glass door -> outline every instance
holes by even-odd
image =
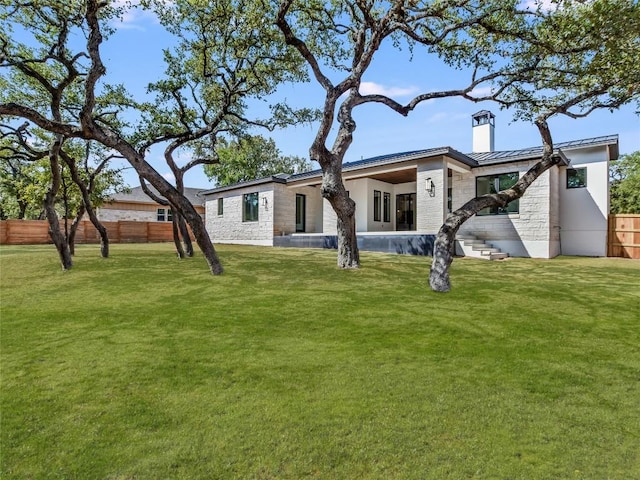
[[[305,232],[306,204],[306,199],[305,195],[300,194],[296,194],[296,232]]]
[[[410,194],[400,194],[396,196],[396,231],[408,231],[415,230],[415,210],[416,196],[415,192]]]

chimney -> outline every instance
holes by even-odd
[[[479,153],[494,152],[494,139],[495,117],[489,110],[482,110],[472,115],[473,144],[472,153]]]

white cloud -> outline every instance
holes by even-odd
[[[175,177],[172,172],[168,172],[161,175],[166,180],[172,183],[175,183]]]
[[[494,88],[491,86],[485,86],[481,87],[477,87],[473,89],[470,93],[470,95],[477,98],[478,97],[482,97],[490,95],[494,93]]]
[[[144,31],[145,29],[144,24],[150,21],[153,23],[158,23],[158,17],[151,11],[142,9],[139,5],[139,0],[134,0],[130,2],[126,0],[115,0],[113,6],[116,8],[120,7],[123,8],[123,13],[119,19],[114,19],[112,22],[112,26],[119,29],[139,30]]]
[[[389,97],[401,97],[412,96],[418,93],[418,88],[413,86],[409,87],[389,87],[373,82],[361,82],[360,88],[359,92],[363,95],[383,95]]]

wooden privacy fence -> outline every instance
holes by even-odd
[[[116,221],[118,222],[102,222],[107,230],[109,243],[132,243],[169,242],[173,241],[172,222],[164,222]],[[12,245],[29,244],[43,244],[52,243],[48,233],[48,222],[44,220],[5,220],[0,222],[0,244]],[[76,244],[89,243],[99,243],[100,239],[98,232],[90,221],[81,221],[76,234]],[[61,229],[64,230],[64,223],[61,221]]]
[[[627,258],[640,259],[640,215],[635,214],[617,214],[615,215],[610,215],[608,219],[608,244],[607,255],[610,257],[622,257]]]

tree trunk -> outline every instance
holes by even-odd
[[[336,210],[338,216],[337,220],[338,254],[337,263],[340,268],[359,268],[360,265],[356,231],[355,215]]]
[[[198,245],[206,259],[212,274],[219,275],[223,273],[223,268],[221,263],[204,225],[202,218],[195,210],[185,197],[185,201],[189,204],[189,208],[185,209],[185,218],[191,228]]]
[[[69,232],[68,239],[69,249],[72,256],[75,255],[75,240],[78,227],[81,220],[84,215],[85,211],[84,204],[81,204],[79,209],[75,216],[73,221]]]
[[[341,169],[341,165],[334,162],[323,169],[323,181],[321,189],[322,196],[329,201],[336,214],[337,218],[338,255],[337,263],[340,268],[359,268],[360,264],[356,233],[355,214],[356,204],[348,195],[342,180]]]
[[[83,203],[81,209],[87,213],[91,222],[99,233],[101,242],[101,256],[104,258],[108,258],[109,254],[109,243],[107,230],[99,220],[95,212],[90,196],[90,192],[85,183],[80,177],[75,161],[63,151],[61,151],[61,155],[69,168],[73,181],[77,185],[81,192]],[[77,218],[78,222],[84,214],[80,214]],[[72,225],[73,237],[75,240],[75,232]],[[74,242],[70,241],[71,248],[74,248]]]
[[[177,254],[178,258],[183,259],[186,255],[182,245],[178,223],[178,219],[179,215],[175,208],[173,212],[172,225],[173,239]]]
[[[193,257],[194,253],[193,244],[190,237],[190,233],[186,223],[183,217],[176,212],[178,216],[178,223],[183,242],[185,253],[187,257]]]
[[[49,234],[58,252],[60,259],[63,271],[69,270],[73,265],[72,259],[66,235],[61,234],[58,216],[54,206],[61,182],[61,175],[58,155],[62,147],[63,139],[61,135],[56,135],[56,139],[52,144],[50,150],[49,159],[51,171],[51,184],[45,196],[44,203],[45,214],[49,224]]]
[[[450,266],[453,260],[455,244],[455,235],[458,229],[454,229],[445,224],[441,228],[438,233],[434,245],[433,261],[431,268],[429,280],[430,288],[436,292],[448,292],[451,288],[449,273]]]
[[[449,273],[449,268],[453,260],[455,241],[455,237],[460,227],[471,217],[484,208],[492,206],[499,206],[504,207],[512,201],[522,197],[530,185],[541,175],[552,167],[567,161],[566,157],[560,152],[554,153],[551,135],[546,120],[540,119],[535,122],[542,136],[543,152],[541,160],[535,164],[510,188],[495,194],[490,194],[472,199],[450,215],[441,227],[436,237],[432,265],[429,277],[430,288],[437,292],[448,292],[451,288]]]

